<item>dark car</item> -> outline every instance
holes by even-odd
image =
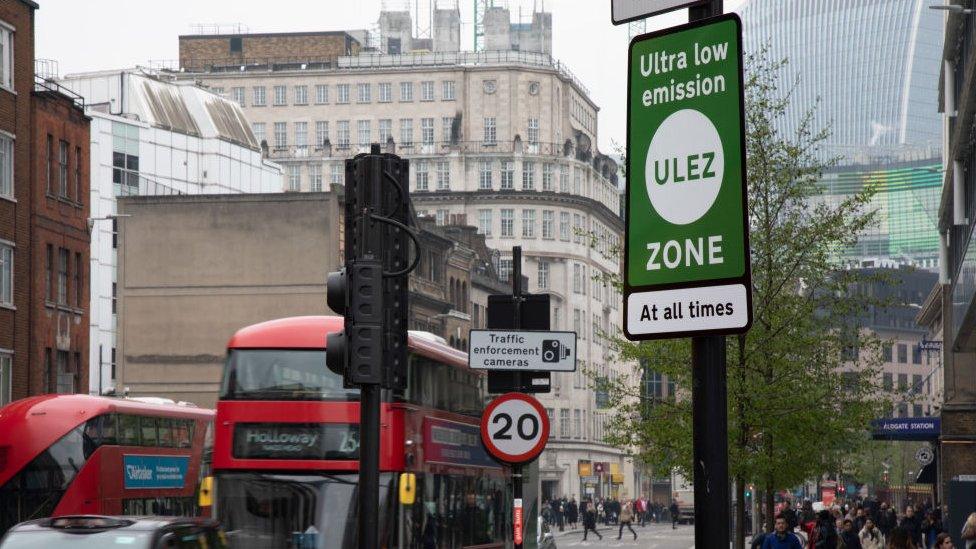
[[[204,549],[227,548],[226,539],[217,521],[203,518],[175,517],[118,517],[91,515],[76,515],[39,519],[21,523],[9,530],[0,543],[0,549],[38,549],[56,547],[68,547],[72,549],[91,549],[122,546],[128,549],[199,548]]]

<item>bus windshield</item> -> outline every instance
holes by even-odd
[[[285,349],[268,350],[260,349],[239,350],[230,350],[223,376],[220,398],[230,400],[340,400],[357,401],[359,394],[358,389],[344,389],[342,378],[329,370],[325,365],[325,350]]]

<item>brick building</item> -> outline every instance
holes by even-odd
[[[30,153],[31,146],[30,103],[33,84],[34,41],[33,32],[35,3],[28,0],[1,0],[0,5],[0,50],[3,56],[0,66],[0,405],[27,393],[29,375],[29,352],[32,287],[30,261],[31,204]]]
[[[339,56],[354,55],[360,51],[360,41],[345,31],[325,31],[263,34],[230,34],[184,35],[179,37],[179,56],[180,66],[192,70],[209,70],[213,65],[223,66],[237,64],[252,66],[262,64],[286,64],[291,60],[301,59],[300,63],[315,63],[332,65]]]
[[[72,393],[86,390],[88,385],[89,298],[89,251],[90,241],[87,224],[90,209],[89,142],[90,119],[85,114],[81,97],[50,82],[38,80],[31,95],[31,188],[30,331],[30,371],[27,391],[14,397],[43,393]]]

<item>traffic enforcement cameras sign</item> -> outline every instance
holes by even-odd
[[[481,424],[482,440],[488,453],[500,461],[514,465],[532,461],[541,453],[547,443],[550,426],[548,415],[540,403],[530,395],[512,392],[497,397],[487,406],[482,415]]]
[[[550,371],[573,372],[576,368],[576,332],[567,332],[512,330],[470,330],[469,365],[472,369],[525,371]]]
[[[627,200],[624,289],[624,333],[631,340],[742,333],[751,326],[752,312],[745,162],[741,22],[734,13],[638,36],[630,44],[628,71]]]
[[[613,24],[618,25],[628,22],[704,3],[709,0],[611,0],[611,12]]]

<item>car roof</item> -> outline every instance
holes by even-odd
[[[132,524],[108,527],[93,528],[91,532],[128,530],[143,531],[153,531],[171,525],[178,525],[183,524],[205,526],[214,526],[218,524],[216,520],[203,517],[151,516],[124,516],[82,515],[63,515],[63,516],[43,518],[25,522],[14,527],[9,531],[25,532],[57,529],[58,530],[77,530],[81,528],[55,528],[51,526],[53,520],[70,518],[79,519],[92,518],[106,518],[116,520],[131,520]]]

